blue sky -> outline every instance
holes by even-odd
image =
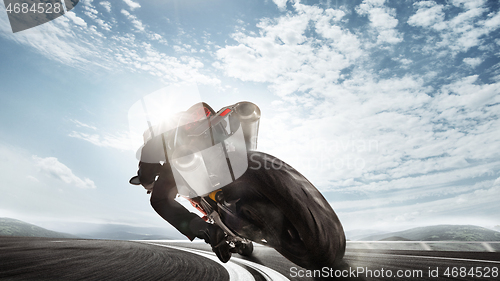
[[[135,147],[130,146],[127,114],[130,107],[141,97],[168,85],[185,82],[197,84],[202,97],[216,109],[243,100],[254,101],[263,111],[259,136],[259,149],[279,157],[299,170],[319,188],[338,214],[347,230],[366,228],[393,230],[432,224],[474,224],[489,227],[500,225],[500,125],[498,117],[500,106],[500,15],[498,1],[392,1],[374,0],[352,1],[152,1],[126,0],[111,1],[85,0],[61,18],[13,35],[2,4],[0,9],[0,117],[0,151],[2,183],[0,187],[0,216],[17,218],[47,226],[68,222],[118,223],[148,226],[164,224],[149,205],[149,199],[144,190],[128,184],[128,180],[136,171]]]

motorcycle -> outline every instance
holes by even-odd
[[[165,118],[154,127],[148,118],[148,128],[144,134],[144,144],[161,135],[161,145],[163,153],[157,152],[139,156],[142,161],[149,156],[152,162],[170,161],[179,195],[187,199],[202,214],[205,221],[216,224],[224,230],[231,252],[250,257],[253,251],[253,242],[272,247],[291,262],[308,269],[320,269],[324,267],[333,267],[343,258],[345,250],[345,235],[340,221],[331,206],[313,184],[291,166],[273,156],[256,150],[261,111],[258,106],[250,102],[241,102],[222,108],[216,112],[205,103],[201,102],[192,106],[186,111],[175,114],[165,122]],[[141,107],[145,109],[144,100]]]

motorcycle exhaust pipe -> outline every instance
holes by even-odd
[[[249,102],[240,102],[235,105],[235,112],[238,116],[242,127],[247,151],[256,150],[257,148],[257,143],[259,124],[261,112],[258,106],[253,103]]]

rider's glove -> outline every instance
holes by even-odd
[[[162,166],[160,163],[151,163],[139,162],[139,169],[136,176],[131,178],[129,182],[135,185],[141,185],[148,191],[148,195],[152,191],[156,178],[160,173]]]

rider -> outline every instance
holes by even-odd
[[[195,238],[199,238],[210,244],[213,250],[221,261],[225,263],[231,258],[230,246],[226,242],[224,231],[217,225],[206,222],[196,214],[190,212],[179,203],[174,200],[178,192],[171,166],[169,161],[164,161],[167,153],[164,148],[165,140],[162,135],[157,135],[146,142],[141,152],[141,160],[139,163],[138,175],[129,180],[131,184],[142,185],[148,190],[148,194],[152,193],[150,201],[153,208],[159,215],[192,241]],[[214,111],[206,104],[202,102],[203,108],[207,114],[214,114]]]

